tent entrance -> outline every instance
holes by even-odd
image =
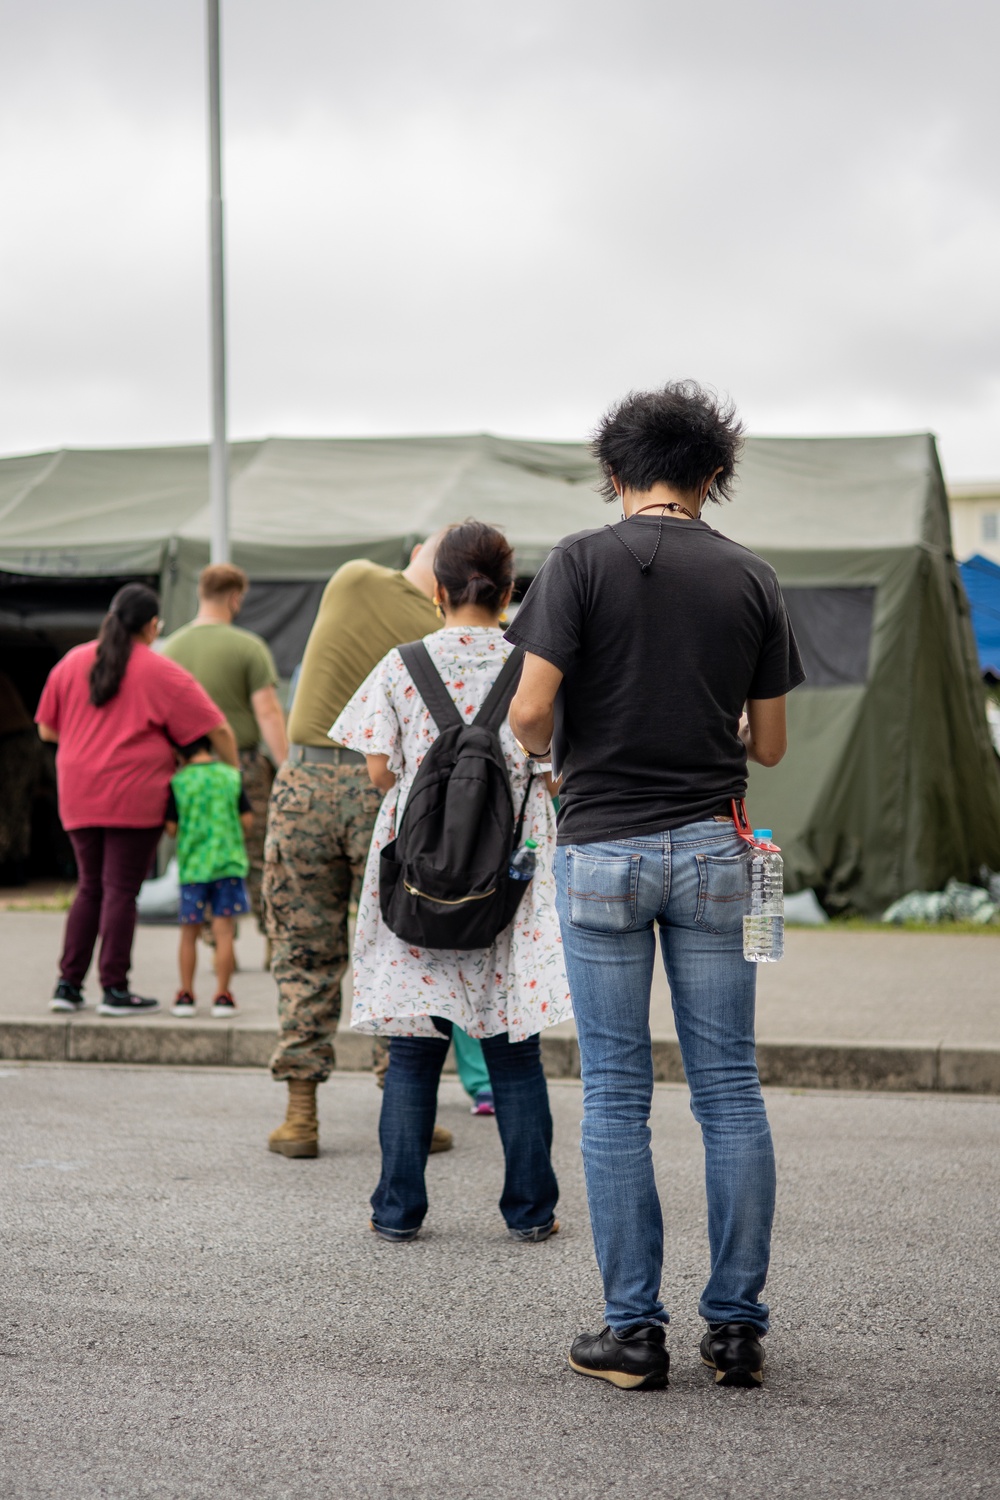
[[[67,580],[0,573],[0,699],[9,714],[17,715],[19,704],[32,719],[46,678],[58,660],[74,646],[94,638],[113,595],[128,580],[118,577]],[[56,805],[54,746],[42,745],[33,729],[0,736],[0,768],[5,788],[17,792],[0,810],[0,884],[22,883],[23,878],[72,879],[76,875],[70,843],[59,822]],[[138,579],[158,588],[158,578]]]

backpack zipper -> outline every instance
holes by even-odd
[[[496,893],[495,887],[484,893],[450,900],[442,898],[435,898],[423,892],[404,881],[404,888],[407,893],[436,904],[455,906],[465,903],[486,899]]]

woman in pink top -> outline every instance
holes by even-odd
[[[99,975],[104,994],[98,1013],[119,1016],[158,1010],[158,1001],[133,994],[128,984],[137,897],[162,831],[170,779],[176,769],[174,747],[207,735],[221,758],[238,767],[236,741],[222,713],[186,669],[150,649],[160,630],[158,595],[143,584],[127,584],[115,594],[96,641],[74,648],[52,669],[35,714],[42,739],[58,743],[56,760],[60,817],[73,845],[80,882],[68,916],[60,972],[51,1009],[76,1012],[85,1006],[82,986],[100,935]]]

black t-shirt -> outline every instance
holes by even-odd
[[[533,582],[506,637],[565,673],[557,704],[556,746],[563,771],[559,825],[559,844],[605,841],[668,829],[714,815],[746,792],[746,753],[737,731],[746,700],[783,696],[805,678],[774,570],[756,555],[700,522],[664,519],[658,548],[659,517],[641,514],[614,526],[578,533],[557,543]]]

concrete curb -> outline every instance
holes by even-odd
[[[932,1043],[832,1041],[813,1042],[761,1041],[757,1048],[760,1076],[765,1085],[802,1088],[1000,1094],[1000,1047],[951,1045]],[[267,1067],[276,1035],[272,1026],[247,1026],[54,1018],[0,1021],[0,1060],[99,1062],[191,1066]],[[573,1036],[542,1035],[545,1072],[552,1078],[579,1078],[579,1048]],[[347,1071],[364,1071],[371,1065],[371,1039],[351,1032],[339,1032],[335,1041],[338,1066]],[[685,1080],[677,1041],[671,1038],[652,1039],[654,1079],[678,1084]]]

